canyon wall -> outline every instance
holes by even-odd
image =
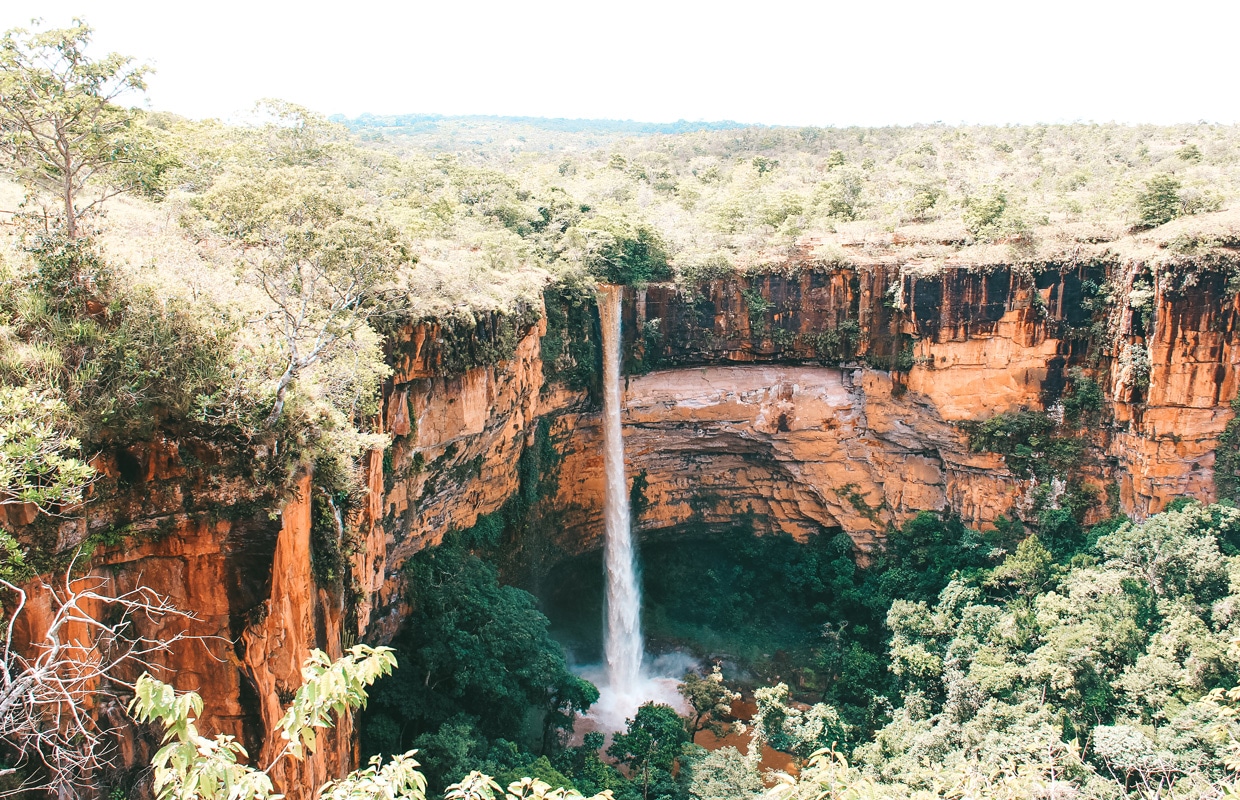
[[[627,368],[624,423],[637,526],[646,537],[718,529],[746,519],[758,533],[780,531],[802,539],[824,529],[843,529],[863,553],[881,545],[884,531],[922,510],[952,510],[969,524],[986,527],[1021,503],[1031,487],[1008,472],[1000,455],[973,451],[960,423],[1014,410],[1052,408],[1074,374],[1093,376],[1106,391],[1107,422],[1088,432],[1086,477],[1103,494],[1112,485],[1121,511],[1144,517],[1180,494],[1212,499],[1213,450],[1236,395],[1235,323],[1240,306],[1223,269],[1164,272],[1137,264],[1076,264],[1021,271],[1009,267],[929,268],[879,263],[865,267],[823,267],[703,282],[686,290],[663,285],[625,289]],[[388,339],[393,376],[387,384],[379,426],[393,442],[364,461],[365,497],[348,509],[338,546],[348,562],[343,574],[327,579],[316,572],[312,478],[303,476],[293,499],[281,504],[229,464],[245,456],[172,435],[100,459],[99,469],[124,486],[114,500],[90,507],[88,516],[41,529],[64,552],[95,532],[116,532],[93,556],[90,574],[114,580],[113,589],[148,584],[197,614],[191,631],[209,637],[168,659],[178,688],[202,691],[208,711],[202,726],[240,736],[251,752],[271,752],[270,731],[299,679],[298,666],[312,646],[337,656],[349,641],[390,641],[405,616],[402,566],[411,554],[499,509],[531,482],[529,455],[546,443],[555,455],[535,469],[554,473],[531,507],[546,522],[542,546],[552,559],[600,547],[602,475],[599,417],[587,377],[597,374],[593,327],[547,330],[550,313],[539,322],[488,317],[464,336],[431,323],[406,327]],[[294,799],[355,763],[352,732],[347,723],[308,761],[276,776],[278,788]],[[576,337],[576,383],[565,380],[565,337]],[[138,736],[125,761],[138,766],[150,755]],[[31,520],[10,509],[10,525],[19,530]]]
[[[1141,265],[1077,264],[1025,273],[1008,267],[924,270],[895,265],[812,271],[704,283],[688,293],[659,285],[631,291],[626,321],[633,355],[626,422],[631,473],[642,478],[646,502],[637,524],[651,534],[691,525],[720,526],[748,512],[758,531],[779,530],[799,537],[825,526],[843,528],[863,551],[879,544],[883,531],[920,510],[951,510],[972,526],[988,527],[1000,515],[1019,513],[1031,486],[1012,477],[997,454],[972,452],[962,424],[1008,411],[1053,409],[1076,369],[1105,388],[1108,422],[1080,435],[1089,441],[1082,473],[1101,499],[1113,494],[1121,512],[1144,518],[1178,496],[1213,499],[1213,449],[1232,412],[1227,403],[1236,393],[1236,299],[1225,270],[1151,270]],[[564,547],[597,546],[600,486],[596,417],[588,413],[566,414],[556,422],[566,461],[557,505],[571,511],[560,533]],[[1134,283],[1148,282],[1155,297],[1145,309],[1131,306]],[[1148,375],[1134,375],[1129,352],[1148,352]],[[1110,513],[1100,501],[1092,518]]]

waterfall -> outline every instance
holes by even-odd
[[[603,364],[603,421],[605,488],[605,571],[606,601],[605,646],[607,684],[618,700],[636,704],[642,681],[643,644],[640,621],[640,589],[638,581],[636,553],[632,537],[628,487],[626,479],[621,417],[622,315],[623,286],[605,285],[599,287],[598,304],[602,328]]]
[[[603,434],[605,483],[604,506],[605,534],[604,559],[605,579],[604,664],[583,669],[581,674],[598,685],[600,695],[577,733],[598,729],[608,735],[623,728],[644,701],[671,705],[681,714],[690,710],[677,690],[678,680],[686,671],[685,656],[673,653],[646,664],[640,618],[641,601],[636,549],[633,540],[621,421],[622,403],[622,312],[623,286],[601,285],[597,297],[602,329],[603,365]]]

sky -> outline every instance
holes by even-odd
[[[281,98],[327,114],[489,114],[652,121],[721,120],[784,125],[876,125],[921,123],[1150,122],[1240,122],[1240,67],[1233,40],[1240,23],[1238,0],[1115,1],[1085,0],[900,0],[700,2],[696,0],[507,0],[272,2],[267,0],[196,2],[132,0],[0,0],[0,27],[27,26],[33,16],[59,27],[79,15],[95,28],[96,52],[119,51],[155,66],[147,99],[150,107],[196,117],[236,117],[262,98]]]

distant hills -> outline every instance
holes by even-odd
[[[504,160],[526,153],[547,153],[577,152],[610,146],[621,140],[666,135],[718,132],[760,127],[732,121],[680,121],[668,123],[641,122],[629,120],[549,118],[522,116],[408,114],[384,116],[364,114],[354,118],[335,115],[329,119],[348,127],[362,139],[399,152],[411,150],[470,153],[482,158]]]
[[[626,136],[670,134],[758,127],[769,127],[731,121],[679,121],[667,123],[642,122],[630,120],[550,118],[526,116],[411,114],[391,115],[375,115],[367,113],[354,118],[348,118],[343,115],[332,115],[331,121],[342,124],[355,131],[382,128],[406,129],[410,133],[417,131],[427,132],[447,126],[484,127],[525,127],[560,133],[579,133]]]

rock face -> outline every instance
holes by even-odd
[[[343,595],[317,584],[311,569],[310,479],[304,476],[276,521],[260,505],[272,500],[218,487],[211,501],[202,494],[165,515],[138,521],[122,543],[96,548],[89,569],[76,586],[115,596],[147,585],[190,614],[190,618],[162,618],[157,624],[138,617],[138,632],[151,638],[191,637],[151,662],[169,671],[158,675],[183,691],[197,690],[206,700],[199,728],[210,735],[218,732],[236,736],[250,752],[269,762],[283,745],[271,731],[284,713],[283,705],[301,683],[300,667],[312,648],[322,649],[335,658],[342,654]],[[334,736],[325,737],[319,750],[303,762],[285,760],[271,773],[278,787],[316,786],[347,771],[355,760],[351,721],[345,720]],[[118,735],[122,766],[140,774],[154,752],[154,741],[141,735],[122,708],[98,709]],[[172,487],[188,488],[186,466],[174,452],[140,477],[153,497],[189,495]],[[33,599],[17,633],[19,643],[41,640],[52,613],[48,591],[37,583],[29,587]],[[204,506],[230,498],[239,512],[228,517]],[[92,524],[107,522],[103,514],[89,519]],[[117,676],[133,681],[138,675]]]
[[[1236,392],[1236,321],[1240,306],[1223,271],[1154,269],[1140,264],[1072,264],[1025,274],[1002,265],[986,269],[939,269],[895,264],[862,268],[836,267],[707,282],[682,292],[662,285],[626,291],[624,320],[630,377],[624,395],[625,438],[639,530],[647,537],[716,529],[744,518],[760,533],[779,531],[803,538],[823,529],[843,529],[863,553],[879,546],[887,528],[922,510],[952,510],[972,525],[987,526],[1019,502],[1030,487],[1008,472],[1000,455],[972,452],[960,423],[1012,410],[1052,408],[1073,375],[1090,375],[1105,389],[1107,421],[1090,432],[1088,480],[1100,489],[1114,484],[1120,510],[1143,517],[1183,494],[1212,499],[1213,450]],[[97,549],[91,569],[119,590],[142,582],[197,613],[193,629],[219,646],[180,648],[169,661],[178,688],[199,690],[206,700],[205,728],[239,735],[251,753],[272,753],[271,729],[299,680],[298,667],[312,646],[338,656],[344,640],[388,641],[405,618],[402,564],[415,552],[499,509],[529,481],[530,454],[548,440],[559,464],[536,511],[550,521],[551,552],[574,554],[600,546],[602,479],[599,415],[587,385],[572,389],[545,376],[567,374],[563,353],[575,352],[574,376],[598,374],[588,347],[543,349],[551,337],[593,335],[491,316],[466,336],[427,323],[405,329],[388,340],[394,376],[385,387],[380,427],[393,437],[388,451],[370,453],[364,463],[365,497],[342,519],[350,546],[347,579],[324,582],[311,567],[315,545],[311,478],[282,506],[247,482],[243,471],[202,466],[227,462],[231,455],[170,435],[100,459],[100,470],[131,487],[88,516],[43,531],[63,550],[102,530],[117,529],[122,543]],[[276,774],[277,788],[297,800],[356,762],[352,731],[346,721],[309,761]],[[124,755],[131,765],[150,757],[140,741]],[[10,508],[9,523],[19,531],[33,519]],[[40,616],[34,614],[25,636],[37,636]]]
[[[982,523],[991,521],[1002,509],[977,505],[975,498],[1007,493],[998,457],[971,453],[962,434],[944,420],[932,402],[907,392],[895,399],[891,377],[871,370],[824,367],[747,365],[661,371],[632,379],[626,391],[625,442],[629,471],[645,485],[636,505],[638,530],[650,532],[689,527],[722,527],[746,515],[758,532],[780,531],[801,539],[826,528],[843,528],[863,550],[873,548],[889,525],[919,511],[961,508]],[[568,552],[599,547],[601,475],[598,422],[595,415],[563,415],[561,422],[566,445],[557,506],[573,509],[560,533],[560,547]]]

